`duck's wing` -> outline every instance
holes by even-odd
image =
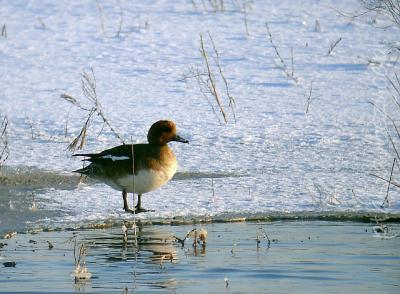
[[[73,154],[73,156],[77,156],[88,157],[83,160],[99,163],[104,162],[122,160],[131,160],[132,156],[132,145],[121,145],[108,149],[107,149],[99,153],[87,153]]]
[[[148,166],[148,161],[157,158],[158,154],[158,147],[156,151],[152,150],[155,148],[148,148],[148,144],[136,144],[132,145],[122,145],[111,148],[98,153],[76,154],[72,156],[78,156],[87,157],[83,160],[89,161],[95,165],[90,167],[75,171],[81,173],[87,173],[89,169],[98,168],[100,167],[115,174],[120,173],[132,173],[132,152],[134,152],[134,164],[135,174],[139,167],[140,168]]]

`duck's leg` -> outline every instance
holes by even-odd
[[[128,202],[127,199],[127,191],[125,190],[123,190],[122,193],[124,205],[124,207],[123,207],[125,211],[131,213],[135,213],[135,211],[129,208]]]
[[[135,207],[135,212],[138,213],[143,212],[154,211],[152,210],[148,210],[141,207],[141,198],[142,194],[138,194],[138,198],[137,205]]]

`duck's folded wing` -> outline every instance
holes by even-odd
[[[84,160],[96,163],[124,160],[131,160],[132,156],[132,145],[121,145],[103,151],[99,153],[95,153],[75,154],[72,156],[77,156],[88,157],[84,159]]]

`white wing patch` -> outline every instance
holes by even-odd
[[[116,156],[110,155],[106,155],[101,157],[101,158],[107,159],[111,159],[113,161],[124,160],[128,160],[131,158],[127,156]]]

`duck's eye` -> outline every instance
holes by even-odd
[[[168,133],[172,131],[170,127],[166,126],[164,127],[163,127],[162,131]]]

